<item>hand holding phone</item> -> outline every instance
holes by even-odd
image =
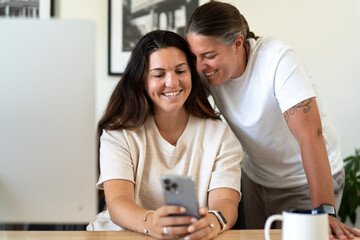
[[[197,200],[194,181],[188,176],[172,175],[162,175],[162,183],[165,200],[166,204],[169,205],[181,206],[186,208],[186,212],[179,216],[191,216],[195,217],[199,219],[200,218],[198,202]]]

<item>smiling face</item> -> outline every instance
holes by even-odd
[[[160,49],[150,54],[148,61],[148,70],[145,76],[145,88],[148,95],[152,101],[154,106],[154,114],[163,113],[176,113],[185,110],[184,104],[191,92],[191,72],[187,62],[185,53],[174,47],[170,47],[166,48]]]
[[[198,72],[203,72],[207,78],[210,85],[216,86],[225,82],[231,78],[235,78],[240,76],[244,70],[244,66],[242,66],[242,57],[240,49],[242,42],[235,41],[235,43],[230,46],[221,43],[214,38],[205,36],[199,35],[195,33],[190,33],[187,35],[187,39],[193,53],[196,57],[196,67]]]

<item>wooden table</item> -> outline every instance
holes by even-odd
[[[70,231],[0,231],[0,240],[67,240],[123,240],[127,239],[140,240],[152,240],[155,238],[138,233],[127,231],[120,231],[116,232],[112,231],[102,232],[71,231]],[[231,230],[223,233],[218,236],[215,240],[264,240],[264,230]],[[271,230],[271,236],[272,240],[281,240],[281,230]],[[360,238],[355,238],[356,240],[360,240]]]
[[[127,239],[140,240],[151,240],[155,238],[138,233],[127,231],[120,231],[116,232],[112,231],[102,232],[71,231],[0,231],[0,239],[3,240],[30,240],[28,239],[35,240],[123,240]],[[215,240],[264,240],[264,230],[230,230],[232,231],[227,231],[219,235]],[[271,234],[272,240],[281,240],[281,230],[271,230]]]

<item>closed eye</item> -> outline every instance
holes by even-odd
[[[205,56],[206,59],[214,59],[216,57],[216,53],[215,55]]]
[[[175,73],[180,75],[186,73],[189,69],[189,67],[187,63],[182,63],[180,64],[179,64],[176,66]]]
[[[182,74],[186,73],[186,70],[177,70],[176,73],[178,74]]]
[[[217,52],[215,51],[206,51],[208,52],[204,52],[200,54],[203,58],[210,59],[214,59],[217,54]]]
[[[166,74],[162,73],[160,74],[154,74],[153,77],[157,78],[161,78]]]

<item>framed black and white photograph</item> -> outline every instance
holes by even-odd
[[[54,16],[54,0],[0,0],[0,17],[23,18],[49,18]]]
[[[109,75],[121,75],[124,71],[132,50],[140,38],[148,32],[157,29],[167,30],[172,31],[184,36],[187,22],[191,15],[198,6],[201,0],[109,0],[108,39],[108,69]]]

